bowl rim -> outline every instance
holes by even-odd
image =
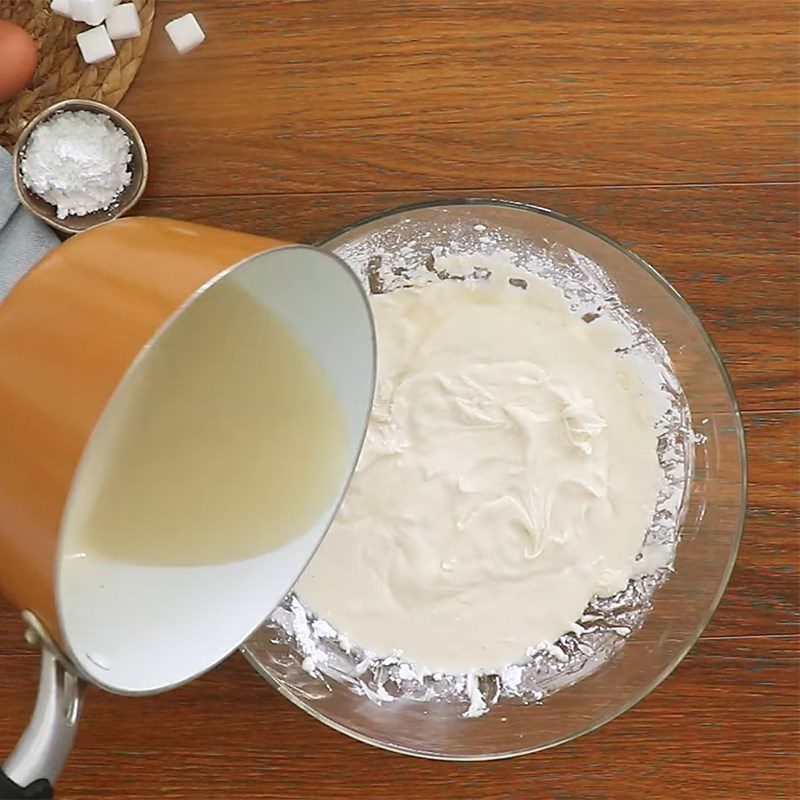
[[[64,233],[75,234],[82,232],[88,228],[76,228],[57,218],[54,209],[52,217],[43,213],[30,202],[30,190],[23,184],[21,172],[21,160],[24,149],[32,132],[38,125],[59,113],[71,110],[85,110],[106,115],[129,136],[133,147],[139,152],[141,163],[140,178],[136,189],[124,204],[121,204],[109,218],[97,223],[98,225],[123,216],[134,207],[142,197],[148,180],[149,168],[147,151],[140,133],[132,121],[118,110],[98,101],[78,98],[72,98],[60,101],[43,109],[26,124],[16,142],[12,151],[12,177],[16,193],[22,205],[32,214],[52,227]]]
[[[421,751],[379,740],[353,730],[322,714],[285,686],[273,678],[248,648],[247,640],[242,646],[242,653],[255,670],[285,697],[312,717],[346,736],[387,751],[436,761],[469,762],[497,761],[543,751],[576,739],[601,727],[628,711],[658,687],[677,667],[695,645],[715,613],[728,585],[738,554],[745,521],[748,479],[745,440],[741,414],[730,376],[712,339],[691,307],[675,288],[649,263],[616,240],[591,226],[568,215],[529,203],[496,198],[456,197],[405,204],[366,216],[316,241],[315,246],[325,248],[341,237],[357,229],[386,218],[422,209],[467,206],[499,206],[553,218],[578,228],[612,246],[657,282],[680,306],[708,349],[722,379],[733,414],[733,423],[741,472],[738,502],[739,507],[726,564],[715,594],[693,632],[669,663],[637,692],[617,708],[604,714],[578,730],[541,745],[486,755],[464,755],[454,756]]]

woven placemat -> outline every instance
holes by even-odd
[[[39,59],[33,81],[29,88],[8,102],[0,105],[0,146],[12,146],[28,121],[40,111],[58,101],[76,98],[97,100],[115,108],[132,82],[144,57],[150,34],[155,8],[155,0],[128,0],[136,5],[140,15],[142,32],[138,38],[115,41],[117,56],[99,64],[88,65],[83,62],[75,38],[76,34],[87,29],[86,25],[62,18],[50,11],[49,0],[0,0],[0,19],[13,21],[31,34],[39,47]]]

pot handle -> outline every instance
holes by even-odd
[[[83,684],[46,644],[42,642],[40,678],[35,705],[28,725],[0,772],[0,800],[34,800],[53,797],[53,784],[69,754],[75,735],[81,707]]]
[[[50,800],[54,797],[52,785],[45,779],[39,779],[26,787],[20,786],[11,780],[4,772],[0,770],[0,800]]]

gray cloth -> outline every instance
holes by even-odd
[[[14,284],[48,251],[60,243],[53,230],[21,206],[13,185],[11,156],[0,147],[0,301],[4,298]]]

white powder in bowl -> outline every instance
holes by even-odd
[[[23,182],[28,189],[55,207],[59,220],[70,216],[82,216],[108,208],[131,181],[128,165],[132,158],[130,138],[105,114],[87,111],[65,111],[36,126],[29,137],[21,159],[21,173]]]

